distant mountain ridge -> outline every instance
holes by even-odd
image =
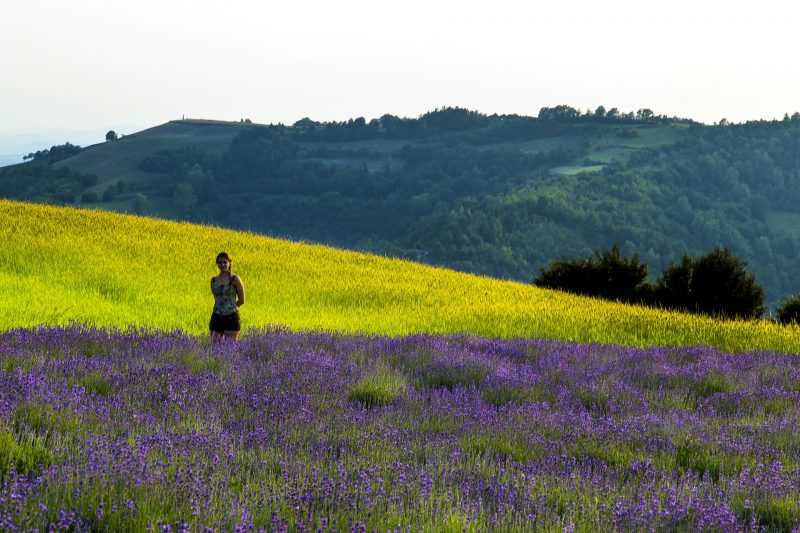
[[[539,116],[489,115],[458,108],[443,108],[410,120],[392,116],[324,124],[306,118],[290,126],[204,120],[177,120],[89,148],[49,166],[22,165],[25,170],[0,169],[0,197],[72,204],[208,223],[415,259],[472,272],[529,282],[552,259],[582,255],[618,243],[625,254],[637,253],[651,266],[651,277],[684,253],[699,255],[720,244],[746,259],[767,292],[768,305],[798,290],[800,233],[800,117],[796,114],[783,120],[706,126],[684,118],[658,116],[647,109],[628,114],[602,108],[590,113],[560,106],[541,110]]]

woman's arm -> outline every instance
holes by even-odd
[[[239,276],[236,276],[233,282],[238,296],[237,307],[241,307],[245,302],[245,297],[244,288]]]

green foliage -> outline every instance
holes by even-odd
[[[756,318],[763,314],[763,289],[756,282],[753,274],[746,270],[746,263],[732,254],[729,249],[717,247],[705,255],[698,258],[684,257],[680,265],[671,265],[662,276],[657,291],[664,299],[664,304],[669,307],[726,318]]]
[[[488,374],[488,370],[484,367],[480,365],[467,363],[468,364],[450,366],[442,364],[435,364],[422,368],[418,375],[418,380],[421,386],[427,388],[441,388],[452,389],[457,386],[464,386],[477,385]]]
[[[534,280],[535,284],[544,287],[564,290],[576,293],[629,302],[638,301],[640,297],[640,287],[646,280],[648,267],[639,260],[638,256],[623,257],[615,244],[609,251],[596,252],[595,256],[585,259],[555,261]]]
[[[510,459],[520,463],[524,463],[541,455],[542,451],[538,447],[534,446],[520,438],[507,434],[490,434],[492,435],[471,433],[461,439],[461,446],[465,452],[479,456],[490,457],[496,459]]]
[[[84,388],[87,393],[103,396],[108,396],[111,392],[112,388],[110,383],[106,380],[100,372],[93,372],[82,377],[77,383]]]
[[[694,394],[700,398],[706,398],[714,394],[721,393],[727,393],[735,391],[736,387],[734,382],[727,376],[723,374],[715,372],[709,372],[699,381],[693,384],[691,388]]]
[[[222,364],[219,358],[207,355],[202,355],[192,351],[184,351],[182,350],[166,356],[168,360],[174,360],[189,369],[193,374],[214,373],[218,373],[222,368]]]
[[[140,193],[136,193],[133,198],[131,202],[131,210],[135,213],[140,215],[144,214],[151,209],[152,206],[146,195]]]
[[[740,495],[732,500],[732,509],[744,523],[751,523],[755,514],[755,522],[760,526],[771,532],[791,533],[800,521],[800,504],[793,498],[789,496],[780,498],[767,495],[759,495],[754,498],[750,498]],[[748,506],[745,502],[750,499]]]
[[[752,459],[744,456],[725,452],[715,445],[690,438],[686,438],[676,443],[675,452],[675,465],[681,469],[694,471],[701,476],[707,476],[715,482],[719,481],[721,475],[729,476],[738,475],[745,466],[752,466]]]
[[[39,198],[41,200],[48,200],[52,203],[74,203],[79,194],[85,189],[98,184],[98,176],[91,174],[86,174],[75,171],[67,167],[56,167],[39,160],[27,163],[0,168],[0,196],[19,199]]]
[[[605,387],[599,387],[591,389],[586,388],[578,390],[577,395],[582,405],[589,411],[598,416],[608,416],[610,408],[611,395]]]
[[[777,308],[777,314],[779,322],[783,324],[789,324],[791,323],[800,324],[800,294],[795,294],[784,299]]]
[[[622,256],[618,247],[614,245],[609,251],[595,253],[594,257],[554,262],[533,281],[537,285],[591,296],[699,313],[721,318],[759,318],[763,312],[763,289],[756,283],[753,275],[745,269],[745,263],[725,248],[716,248],[700,258],[684,256],[680,264],[672,264],[664,271],[655,285],[647,282],[647,265],[643,264],[636,255],[628,258]]]
[[[81,197],[81,203],[97,203],[99,199],[97,193],[93,192],[84,192]]]
[[[350,390],[348,398],[352,401],[359,402],[367,407],[388,405],[396,400],[405,394],[407,387],[407,381],[404,375],[388,368],[381,367],[359,380]]]
[[[23,157],[24,160],[31,160],[51,164],[56,162],[73,156],[81,152],[81,147],[68,142],[62,145],[55,145],[48,149],[40,150],[33,153],[30,153]]]
[[[621,442],[608,442],[585,436],[581,436],[573,440],[565,442],[566,447],[569,454],[575,457],[584,459],[588,458],[601,461],[612,468],[627,469],[636,458],[637,454],[629,443]]]
[[[43,437],[32,433],[15,434],[0,428],[0,481],[4,480],[6,475],[13,469],[18,473],[27,474],[35,472],[41,467],[47,467],[53,460],[54,456],[46,446]]]
[[[553,394],[544,386],[525,386],[502,383],[489,386],[481,390],[482,397],[486,402],[496,406],[500,406],[514,402],[540,402],[545,401],[552,402],[555,398]]]

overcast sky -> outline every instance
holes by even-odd
[[[478,1],[405,0],[401,2],[340,0],[331,1],[81,0],[0,0],[0,157],[32,135],[94,137],[111,128],[126,134],[185,115],[189,117],[291,123],[307,115],[316,120],[340,120],[361,116],[371,119],[385,113],[413,117],[440,106],[460,106],[485,112],[536,115],[541,107],[565,104],[582,109],[603,105],[631,112],[646,106],[658,114],[677,115],[711,123],[724,117],[733,122],[777,118],[800,109],[800,67],[797,63],[799,2],[678,0],[653,2],[640,0]]]

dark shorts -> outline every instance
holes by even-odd
[[[210,331],[221,333],[225,331],[240,331],[240,321],[238,312],[227,315],[220,315],[216,313],[212,313],[212,315],[209,324]]]

